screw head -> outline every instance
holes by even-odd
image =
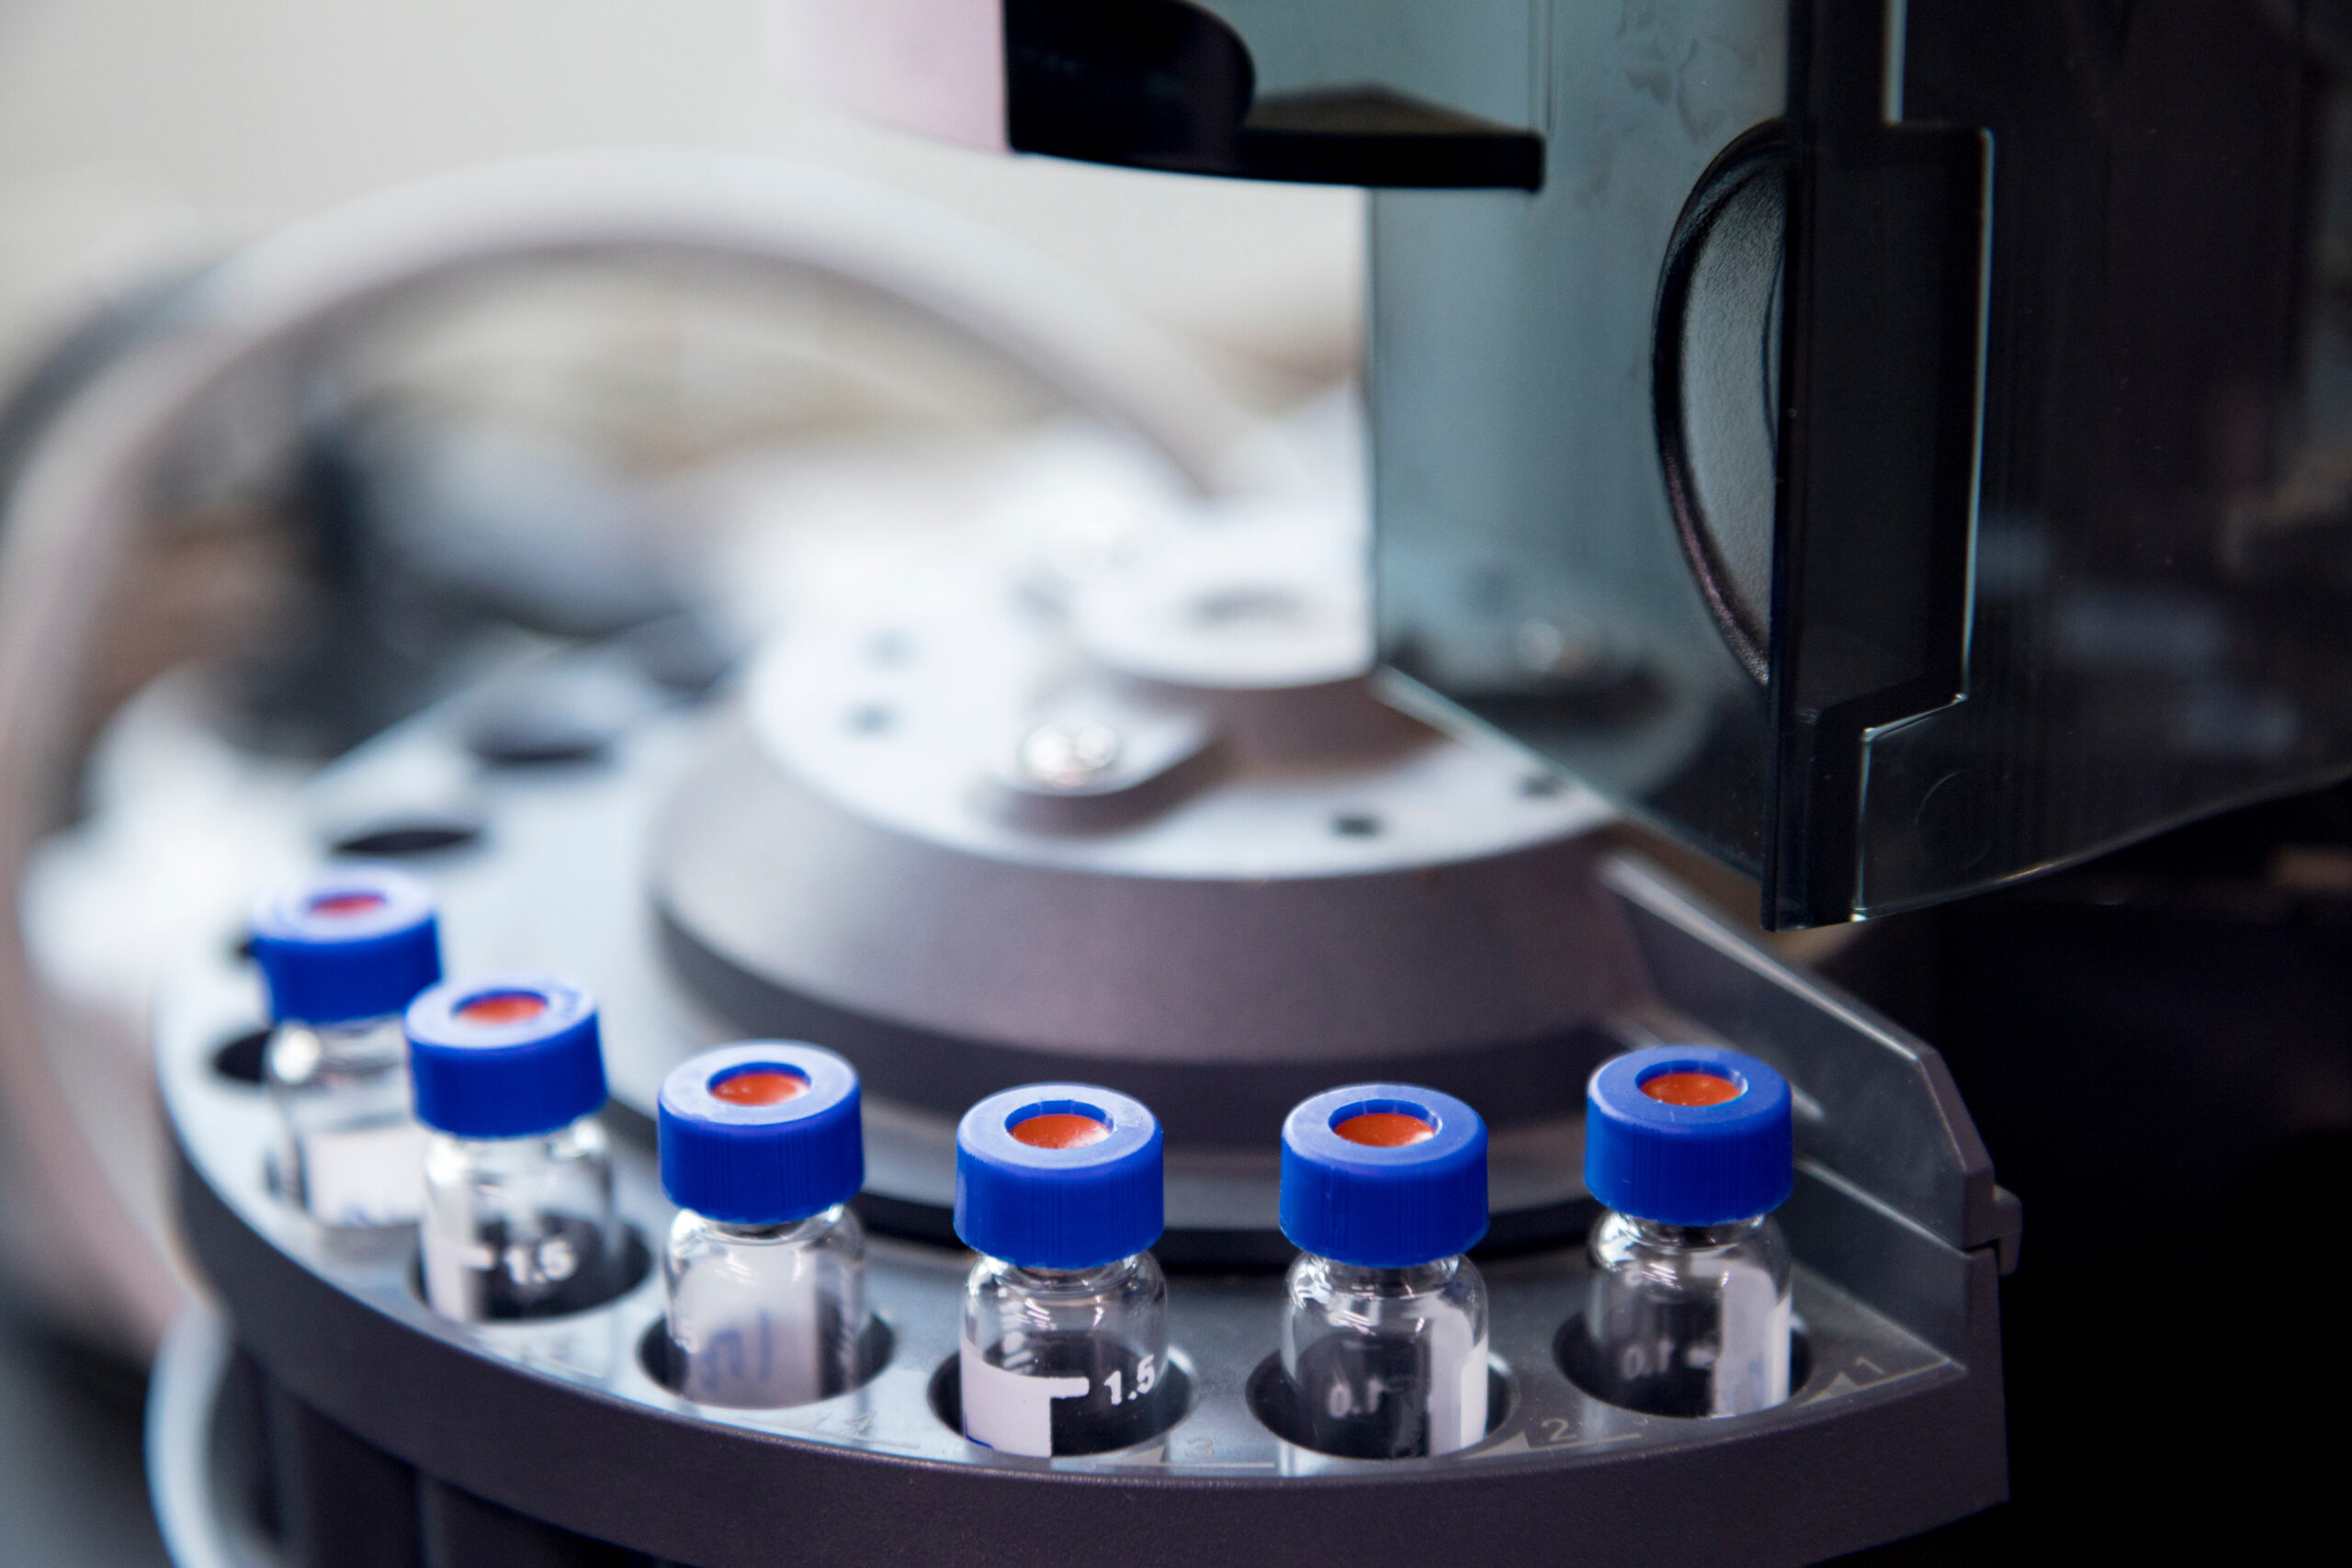
[[[1595,690],[1627,676],[1634,669],[1625,650],[1602,626],[1577,619],[1531,618],[1520,624],[1510,636],[1510,651],[1521,670],[1544,681],[1570,689]]]
[[[1122,741],[1117,732],[1106,725],[1091,720],[1054,720],[1039,726],[1026,735],[1019,747],[1018,761],[1023,775],[1034,783],[1052,789],[1078,789],[1097,782],[1118,761]]]

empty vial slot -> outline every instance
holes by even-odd
[[[266,1055],[271,1034],[269,1028],[261,1027],[237,1034],[216,1048],[211,1057],[211,1069],[220,1077],[241,1084],[257,1087],[264,1081]]]
[[[356,826],[330,835],[330,850],[338,856],[382,859],[424,855],[457,849],[471,844],[481,837],[485,829],[481,820],[466,816],[394,818]]]
[[[895,1350],[895,1334],[880,1316],[870,1316],[859,1339],[853,1379],[840,1387],[828,1387],[819,1398],[832,1398],[865,1386],[888,1367]],[[640,1364],[648,1376],[669,1392],[684,1396],[683,1370],[665,1319],[657,1319],[640,1338],[638,1348]],[[763,1353],[761,1347],[747,1345],[741,1349],[748,1362]]]
[[[480,760],[494,766],[518,768],[587,763],[605,760],[616,736],[615,727],[601,716],[558,699],[526,695],[486,706],[472,716],[463,738],[468,750]]]

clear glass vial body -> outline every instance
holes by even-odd
[[[551,1134],[490,1139],[465,1138],[435,1131],[426,1143],[422,1245],[426,1302],[444,1316],[468,1322],[530,1317],[577,1310],[604,1298],[613,1285],[620,1252],[605,1134],[594,1118],[583,1118]]]
[[[1791,1255],[1779,1225],[1768,1215],[1707,1227],[1676,1227],[1611,1212],[1591,1231],[1588,1251],[1594,1269],[1584,1318],[1586,1344],[1581,1377],[1592,1393],[1625,1407],[1657,1414],[1693,1416],[1730,1416],[1768,1408],[1788,1399],[1792,1360]]]
[[[1409,1268],[1371,1269],[1303,1253],[1288,1270],[1281,1339],[1282,1366],[1297,1396],[1308,1447],[1326,1453],[1364,1458],[1405,1458],[1450,1453],[1483,1439],[1487,1423],[1488,1297],[1476,1267],[1459,1256]]]
[[[406,1044],[398,1015],[323,1025],[289,1021],[273,1030],[264,1055],[265,1081],[281,1124],[275,1166],[279,1190],[286,1199],[325,1224],[339,1226],[390,1225],[415,1221],[421,1213],[425,1132],[413,1120]]]
[[[861,1343],[867,1325],[864,1271],[865,1240],[859,1221],[844,1205],[795,1222],[765,1226],[734,1225],[683,1210],[673,1224],[663,1258],[668,1327],[679,1392],[699,1403],[742,1407],[775,1407],[805,1404],[845,1392],[858,1382]]]
[[[959,1372],[963,1426],[967,1438],[1001,1451],[1038,1457],[1105,1451],[1144,1440],[1164,1427],[1159,1399],[1168,1373],[1165,1279],[1155,1259],[1146,1251],[1088,1270],[1030,1269],[983,1257],[968,1276],[964,1306]]]

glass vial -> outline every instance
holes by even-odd
[[[672,1227],[663,1259],[672,1381],[679,1393],[702,1404],[772,1408],[808,1403],[845,1392],[860,1382],[866,1325],[863,1227],[845,1205],[864,1182],[860,1083],[847,1062],[832,1053],[802,1043],[756,1042],[706,1052],[675,1067],[662,1084],[658,1109],[661,1168],[665,1191],[681,1208]]]
[[[958,1235],[982,1256],[967,1280],[959,1359],[960,1417],[967,1438],[1002,1452],[1036,1457],[1100,1452],[1146,1441],[1182,1413],[1168,1356],[1165,1278],[1148,1250],[1163,1229],[1162,1138],[1156,1120],[1139,1101],[1091,1085],[1049,1084],[1008,1090],[975,1105],[959,1124],[956,1219]]]
[[[1303,1250],[1288,1272],[1280,1347],[1282,1370],[1290,1387],[1291,1439],[1321,1453],[1374,1459],[1426,1457],[1457,1451],[1485,1438],[1488,1413],[1488,1302],[1483,1280],[1464,1254],[1487,1230],[1487,1133],[1477,1113],[1454,1097],[1407,1085],[1371,1084],[1327,1091],[1296,1107],[1284,1123],[1280,1219],[1285,1235]]]
[[[1592,1272],[1579,1329],[1568,1337],[1570,1371],[1591,1393],[1629,1408],[1668,1416],[1723,1417],[1769,1408],[1789,1398],[1792,1359],[1791,1258],[1771,1212],[1788,1198],[1793,1181],[1792,1095],[1782,1077],[1756,1058],[1720,1047],[1663,1046],[1629,1054],[1603,1065],[1588,1088],[1587,1185],[1608,1209],[1588,1241]]]
[[[278,890],[260,902],[251,922],[252,949],[268,990],[273,1027],[264,1055],[264,1077],[280,1125],[273,1169],[278,1193],[324,1224],[340,1227],[379,1226],[413,1222],[419,1215],[424,1134],[413,1118],[401,1011],[415,996],[440,977],[437,925],[432,895],[418,880],[386,867],[342,866]]]
[[[594,1306],[617,1288],[620,1251],[605,1135],[593,1117],[606,1098],[596,1010],[585,990],[549,976],[526,976],[435,986],[414,1000],[405,1016],[417,1116],[428,1128],[422,1244],[426,1300],[443,1316],[470,1322],[549,1315]]]

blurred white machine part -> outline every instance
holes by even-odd
[[[817,100],[797,68],[802,7],[789,0],[504,0],[493,6],[456,0],[223,0],[163,7],[132,0],[29,0],[0,10],[0,345],[22,340],[61,297],[85,293],[141,258],[260,232],[365,191],[478,162],[574,147],[643,145],[766,153],[842,170],[941,201],[1030,244],[1195,347],[1240,395],[1269,405],[1351,373],[1362,323],[1363,193],[1353,189],[1253,186],[1204,179],[1145,180],[1058,160],[984,158],[866,124]]]
[[[184,1287],[165,1253],[164,1182],[143,1060],[147,996],[165,954],[234,942],[251,888],[313,850],[293,796],[313,764],[255,755],[225,716],[219,670],[180,669],[146,688],[108,727],[85,777],[81,820],[43,841],[87,699],[86,667],[141,629],[124,582],[160,508],[168,528],[266,506],[328,383],[337,409],[420,408],[442,423],[551,436],[628,469],[622,528],[650,529],[720,619],[749,637],[842,581],[926,552],[974,522],[1025,538],[1042,574],[1087,574],[1136,544],[1209,516],[1318,534],[1344,556],[1363,526],[1353,397],[1329,393],[1278,425],[1249,414],[1181,346],[1109,294],[989,229],[850,175],[692,154],[579,154],[464,172],[347,204],[238,256],[196,283],[177,319],[94,375],[50,420],[20,470],[0,549],[0,766],[15,784],[0,852],[24,867],[18,910],[30,974],[0,953],[0,1051],[17,1194],[7,1237],[15,1274],[60,1321],[134,1351],[153,1344]],[[808,384],[854,392],[845,424],[796,405],[746,423],[715,389],[757,389],[812,342],[817,358],[869,364],[876,372]],[[649,347],[644,321],[693,321],[695,309],[738,322],[784,311],[781,333],[687,332]],[[469,653],[469,670],[530,658],[546,640],[511,631]],[[813,298],[819,332],[794,334],[791,310]]]

